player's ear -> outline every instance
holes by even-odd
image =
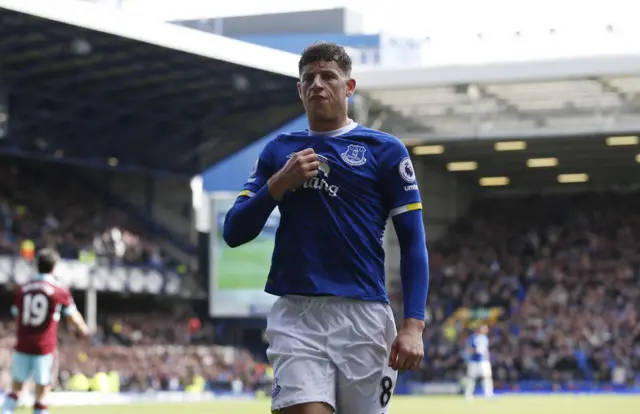
[[[297,82],[297,85],[298,93],[301,100],[302,98],[301,83],[299,82]]]
[[[351,78],[347,80],[347,96],[350,97],[355,93],[356,87],[356,83],[355,79]]]

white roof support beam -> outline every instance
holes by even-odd
[[[499,63],[480,65],[465,65],[409,68],[387,69],[360,69],[355,75],[360,91],[391,89],[407,89],[433,86],[484,83],[505,83],[529,81],[557,80],[596,77],[612,77],[635,76],[640,72],[640,55],[625,55],[621,56],[598,56],[578,58]]]
[[[0,7],[22,13],[79,27],[106,33],[175,50],[278,74],[298,78],[297,65],[299,57],[293,54],[224,37],[180,26],[175,24],[152,20],[118,10],[79,0],[0,0]]]

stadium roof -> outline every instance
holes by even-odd
[[[387,107],[396,113],[411,120],[411,124],[392,123],[393,132],[411,144],[434,140],[484,139],[591,134],[595,131],[619,134],[640,131],[640,54],[629,54],[616,56],[597,56],[474,65],[443,66],[397,69],[360,69],[357,74],[359,88],[373,103]]]
[[[628,188],[640,185],[640,139],[637,135],[623,136],[611,136],[604,134],[592,134],[561,137],[540,138],[520,140],[452,140],[412,147],[411,151],[416,159],[438,169],[446,170],[477,188],[483,186],[540,192],[558,187],[569,189],[579,186],[594,189]],[[495,177],[506,177],[509,181],[503,183],[503,179]],[[491,179],[480,182],[485,176]]]
[[[0,106],[4,92],[9,109],[9,133],[0,140],[0,153],[36,157],[49,157],[96,166],[116,164],[120,167],[184,175],[193,175],[298,116],[302,111],[292,77],[297,76],[297,57],[291,54],[167,23],[152,21],[94,4],[75,0],[0,0]]]

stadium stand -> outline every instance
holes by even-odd
[[[296,74],[296,56],[166,23],[150,21],[84,2],[72,0],[28,2],[0,0],[0,167],[0,298],[10,304],[13,287],[32,273],[28,263],[37,247],[56,247],[66,259],[60,275],[67,278],[81,309],[94,309],[99,301],[94,343],[81,342],[71,331],[61,334],[59,389],[75,389],[74,375],[97,378],[108,370],[118,372],[118,390],[203,390],[206,377],[207,388],[243,391],[261,386],[266,370],[249,352],[214,344],[216,328],[202,317],[206,314],[198,300],[180,306],[177,296],[202,296],[206,290],[206,270],[187,267],[175,250],[196,258],[195,240],[187,240],[152,214],[157,192],[178,182],[187,189],[191,180],[206,168],[301,114],[300,104],[291,76]],[[4,308],[0,325],[0,390],[7,389],[14,326]],[[133,203],[127,191],[141,187],[120,185],[128,180],[141,183],[147,198]],[[122,310],[130,303],[139,306],[133,313]],[[191,209],[190,198],[181,201]]]
[[[587,193],[574,195],[481,200],[472,207],[469,215],[455,224],[445,238],[432,248],[432,282],[428,308],[431,319],[425,334],[425,364],[417,375],[421,381],[458,380],[464,376],[464,348],[468,324],[452,317],[459,308],[476,309],[501,308],[504,312],[491,327],[494,376],[500,388],[517,382],[548,380],[561,383],[592,380],[627,385],[640,383],[640,328],[638,321],[640,287],[640,259],[637,236],[640,226],[640,194]]]
[[[77,260],[87,256],[112,264],[145,265],[162,268],[164,264],[164,259],[158,247],[154,244],[151,236],[146,235],[139,225],[130,221],[122,212],[99,203],[89,192],[82,188],[60,169],[45,164],[18,159],[3,158],[0,168],[0,211],[2,218],[0,253],[9,254],[20,254],[20,245],[27,240],[34,241],[36,249],[47,247],[56,248],[65,259]]]
[[[432,282],[428,308],[430,320],[425,335],[426,358],[422,369],[411,378],[423,381],[456,381],[464,376],[464,346],[468,324],[452,318],[458,309],[502,308],[504,312],[491,327],[494,373],[498,389],[529,381],[549,380],[560,383],[592,380],[630,385],[640,381],[640,329],[638,323],[640,284],[637,233],[640,229],[640,194],[588,193],[573,195],[479,200],[471,209],[432,250]],[[185,388],[194,374],[202,376],[208,389],[230,389],[235,378],[251,390],[268,382],[265,368],[246,351],[209,345],[216,342],[216,327],[205,320],[196,322],[186,313],[167,314],[160,312],[151,314],[106,312],[100,320],[99,333],[89,348],[69,334],[62,339],[65,351],[61,359],[61,388],[72,372],[90,376],[101,370],[120,372],[122,390]],[[2,338],[11,338],[12,325],[6,320],[1,328]],[[0,359],[5,379],[9,353],[3,352]],[[396,310],[401,316],[399,296],[394,296]],[[140,372],[145,372],[144,378],[134,376]]]
[[[65,332],[60,339],[64,351],[60,355],[60,367],[57,389],[71,390],[74,386],[71,377],[76,374],[91,379],[99,372],[118,374],[120,391],[183,391],[194,384],[194,376],[202,377],[202,386],[211,391],[228,391],[239,388],[243,391],[253,391],[270,383],[265,365],[257,362],[251,354],[233,347],[211,345],[214,337],[213,325],[208,324],[198,327],[192,322],[198,319],[176,317],[159,311],[149,314],[110,314],[102,319],[91,346],[75,337],[73,333]],[[10,351],[13,339],[13,321],[6,319],[0,322],[0,332],[3,346],[0,352],[0,388],[7,388],[9,379]]]
[[[55,3],[37,1],[28,3],[7,0],[0,2],[0,28],[2,63],[0,90],[2,177],[20,182],[3,182],[3,216],[10,229],[4,235],[0,247],[4,253],[17,253],[16,245],[29,233],[37,247],[55,244],[67,258],[75,258],[90,244],[101,259],[109,258],[109,262],[175,268],[180,265],[196,270],[196,242],[184,229],[192,224],[190,199],[175,209],[160,205],[164,185],[168,194],[186,194],[173,191],[177,183],[188,192],[190,180],[212,164],[300,114],[300,105],[290,77],[295,71],[295,56],[165,23],[150,21],[85,2],[66,0]],[[143,197],[132,197],[126,192],[142,188]],[[128,181],[143,184],[135,186],[114,185]],[[24,216],[20,214],[27,203],[30,211]],[[73,228],[64,220],[74,216]],[[265,101],[273,102],[265,112]],[[44,189],[35,198],[36,188]],[[65,193],[55,193],[64,186]],[[50,163],[37,165],[35,161]]]
[[[88,344],[63,327],[57,390],[125,392],[170,391],[256,393],[271,389],[270,368],[265,365],[262,338],[250,338],[222,329],[236,321],[212,321],[198,299],[176,297],[188,291],[164,288],[183,262],[163,247],[168,243],[192,258],[196,245],[151,217],[145,206],[128,204],[126,194],[106,193],[100,186],[100,174],[109,177],[115,172],[181,180],[186,184],[196,174],[299,115],[301,110],[291,79],[297,65],[293,56],[180,27],[139,20],[68,0],[47,7],[48,1],[0,0],[0,114],[9,114],[0,124],[9,133],[0,142],[0,303],[8,303],[18,278],[31,272],[22,259],[24,241],[33,241],[33,249],[51,245],[62,253],[73,271],[83,259],[106,265],[98,269],[106,275],[99,286],[96,334]],[[431,278],[424,364],[417,372],[403,374],[396,393],[410,393],[406,384],[458,383],[465,374],[464,351],[468,329],[478,321],[489,320],[493,370],[497,390],[546,390],[597,387],[640,387],[640,249],[640,193],[588,192],[573,195],[491,196],[485,193],[431,247]],[[466,116],[447,119],[457,112],[450,102],[462,96],[466,104],[468,89],[451,86],[440,92],[445,102],[432,102],[435,113],[444,113],[439,123],[408,130],[416,144],[448,130],[447,150],[439,163],[474,154],[481,164],[499,170],[518,163],[520,181],[539,194],[542,181],[523,168],[525,159],[515,155],[496,163],[494,150],[479,151],[480,141],[466,142],[471,129],[482,139],[497,131],[512,138],[523,125],[538,122],[537,110],[517,112],[529,102],[526,97],[512,105],[495,91],[483,92],[482,101],[507,102],[503,117],[494,131],[469,124]],[[591,155],[600,151],[599,135],[588,142],[589,155],[570,167],[598,164],[593,171],[612,170],[598,184],[604,188],[615,174],[617,184],[637,181],[628,148],[619,148],[613,161],[630,160],[614,173],[611,164],[593,162]],[[0,390],[8,388],[14,325],[5,306],[0,311]],[[162,288],[133,290],[132,285],[116,285],[121,269],[134,267],[157,268]],[[362,82],[369,97],[393,107],[397,117],[415,104],[405,95],[376,92],[374,86],[389,88],[399,85],[380,85],[372,72],[365,73]],[[419,77],[425,85],[411,97],[421,100],[448,70],[450,83],[460,82],[459,71],[444,67],[428,76],[398,77],[405,88]],[[80,309],[90,309],[89,275],[102,274],[93,267],[73,279],[72,287]],[[587,146],[582,135],[563,145],[549,136],[539,153],[576,154],[575,145]],[[206,294],[206,270],[194,267],[184,274],[198,278],[194,291]],[[395,314],[402,315],[400,289],[394,283],[390,291]],[[613,74],[627,75],[638,68],[635,60]],[[502,82],[493,65],[485,82]],[[586,125],[581,118],[570,123],[576,135]],[[623,84],[612,82],[611,94],[625,94]],[[579,85],[571,102],[579,100],[587,83]],[[476,182],[486,170],[466,173]],[[110,375],[106,389],[97,379],[104,374]],[[250,321],[255,332],[262,329],[264,322]],[[540,121],[539,130],[559,132]],[[425,120],[427,112],[411,115]],[[563,109],[576,108],[559,100]]]
[[[506,311],[492,324],[491,335],[494,352],[492,361],[497,389],[528,381],[552,380],[559,383],[591,380],[630,385],[640,380],[640,330],[638,320],[640,289],[638,244],[635,235],[640,229],[640,194],[619,194],[605,193],[560,196],[481,200],[472,207],[468,216],[458,221],[432,251],[432,283],[428,309],[430,318],[425,337],[426,356],[423,368],[411,379],[423,381],[456,381],[464,376],[463,358],[467,324],[451,319],[459,308],[501,308]],[[212,346],[216,339],[215,327],[209,322],[195,322],[185,313],[120,314],[106,310],[93,344],[88,348],[71,334],[64,335],[60,387],[65,387],[72,373],[81,373],[89,377],[100,371],[118,371],[122,390],[182,389],[191,384],[194,375],[202,376],[208,389],[229,390],[236,379],[250,390],[269,382],[265,368],[247,352],[228,347]],[[9,354],[7,345],[0,355],[1,377],[6,379]],[[12,324],[5,319],[0,330],[6,344],[11,341]],[[394,304],[399,307],[398,297],[394,296]]]

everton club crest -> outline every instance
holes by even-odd
[[[347,148],[345,152],[341,153],[341,157],[343,161],[352,166],[360,166],[364,165],[367,161],[365,157],[366,148],[360,145],[350,144]]]

